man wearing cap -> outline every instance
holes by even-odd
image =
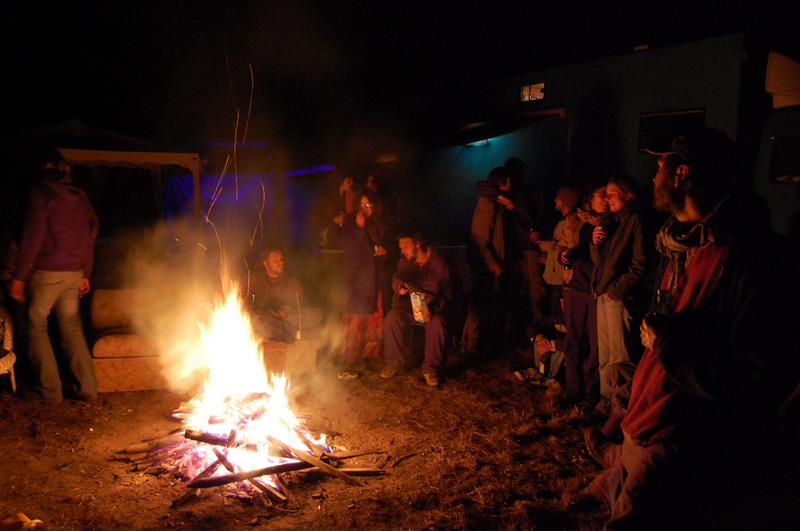
[[[654,183],[654,206],[672,214],[658,234],[656,245],[663,259],[657,280],[670,302],[645,318],[640,329],[645,352],[635,372],[628,410],[622,422],[624,441],[605,454],[611,465],[590,486],[588,492],[611,505],[611,517],[605,529],[658,529],[688,524],[694,528],[715,528],[713,503],[737,504],[730,497],[741,496],[753,485],[752,473],[763,469],[761,456],[768,455],[776,426],[776,409],[798,378],[797,306],[787,299],[793,280],[782,258],[779,239],[770,230],[764,200],[751,192],[737,191],[738,151],[734,142],[718,130],[704,128],[677,136],[669,150],[660,151]]]

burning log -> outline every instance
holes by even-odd
[[[230,437],[225,437],[196,430],[190,430],[188,429],[185,431],[184,438],[213,445],[227,447],[235,447],[254,452],[258,450],[256,444],[245,444],[238,447],[233,440],[232,442]]]
[[[199,477],[187,484],[187,488],[207,488],[221,486],[232,483],[244,481],[254,478],[270,475],[302,470],[306,469],[317,468],[309,463],[300,461],[281,464],[254,470],[241,472],[209,478],[201,478]],[[369,476],[384,475],[386,471],[376,468],[342,468],[334,470],[340,473],[355,476]]]
[[[187,484],[187,488],[206,488],[225,485],[231,483],[243,481],[253,478],[300,470],[315,466],[302,461],[294,461],[254,470],[207,478],[199,476]]]
[[[379,448],[373,448],[375,449],[363,450],[356,450],[343,452],[339,452],[332,454],[328,454],[327,456],[330,460],[337,461],[346,459],[356,457],[373,454],[377,454],[386,453],[386,450]]]
[[[188,488],[184,492],[173,500],[170,506],[173,508],[180,506],[193,496],[197,495],[201,489],[197,488]],[[220,464],[221,463],[217,460],[200,473],[195,479],[201,479],[211,475],[216,471]]]
[[[282,501],[286,501],[287,497],[277,490],[265,484],[254,478],[249,478],[247,481],[262,492],[268,495],[273,495]],[[221,451],[215,448],[214,453],[220,463],[222,463],[229,472],[235,473],[237,472],[236,468]]]
[[[316,457],[310,455],[302,450],[296,449],[267,434],[267,438],[271,443],[285,451],[291,452],[294,456],[329,474],[344,480],[354,485],[360,485],[360,482],[354,478],[340,471]]]

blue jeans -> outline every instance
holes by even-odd
[[[62,385],[56,360],[48,333],[48,316],[54,310],[58,321],[63,349],[69,368],[77,382],[77,387],[73,390],[78,398],[92,399],[97,396],[97,385],[91,357],[83,331],[79,310],[79,287],[84,275],[82,271],[68,272],[34,271],[28,284],[29,290],[28,324],[29,330],[29,355],[38,376],[37,389],[46,401],[56,403],[62,400]]]
[[[608,365],[615,363],[631,361],[626,342],[628,336],[632,333],[633,320],[622,301],[612,301],[606,293],[597,297],[597,339],[600,385],[600,395],[606,399],[610,398],[610,390],[606,373]]]

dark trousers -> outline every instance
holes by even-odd
[[[477,352],[481,354],[494,353],[502,342],[512,336],[520,318],[520,313],[516,311],[523,284],[522,272],[513,267],[498,279],[482,268],[474,268],[468,311],[462,334],[462,345],[465,351]]]
[[[600,389],[598,359],[596,301],[590,293],[564,287],[563,291],[564,311],[564,317],[567,330],[565,351],[564,355],[565,365],[566,395],[581,399],[588,402],[598,402]]]
[[[542,305],[546,295],[546,286],[542,274],[542,265],[539,261],[539,253],[535,250],[524,250],[522,263],[523,269],[523,275],[529,291],[531,309],[533,322],[537,322],[543,319]]]
[[[415,321],[411,312],[400,309],[392,309],[384,319],[384,355],[385,363],[389,366],[398,369],[402,368],[404,364],[404,359],[402,351],[404,332],[411,326],[418,325],[423,326],[425,333],[425,346],[423,368],[423,373],[436,373],[441,362],[446,340],[446,331],[445,322],[442,316],[437,314],[432,315],[430,320],[423,324]]]

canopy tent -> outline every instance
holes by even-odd
[[[46,126],[23,132],[15,140],[24,144],[53,147],[57,148],[71,165],[135,167],[139,167],[158,172],[162,166],[175,165],[191,170],[193,183],[193,217],[197,223],[200,218],[201,201],[200,194],[200,156],[196,153],[175,152],[169,148],[145,141],[89,126],[76,119],[65,123]]]

